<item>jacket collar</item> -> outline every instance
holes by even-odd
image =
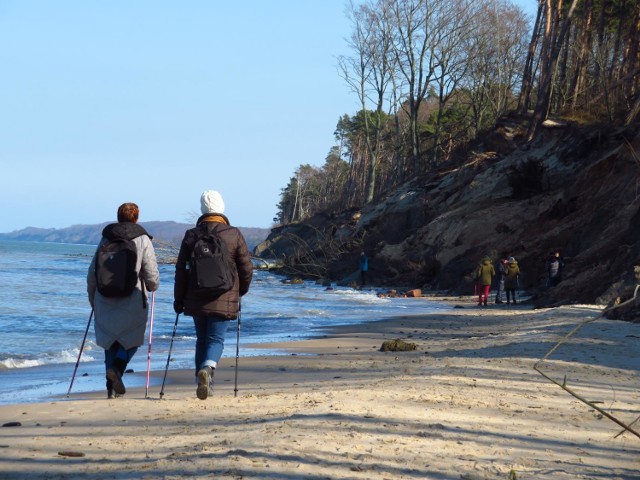
[[[225,215],[221,214],[214,213],[212,214],[205,214],[200,217],[199,218],[196,223],[196,227],[204,223],[220,223],[230,225],[229,221]]]

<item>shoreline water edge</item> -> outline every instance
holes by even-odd
[[[67,392],[81,346],[84,346],[73,385],[73,392],[105,391],[103,352],[96,344],[86,292],[86,272],[96,246],[27,242],[0,242],[0,323],[3,327],[3,337],[0,343],[0,404],[37,402],[57,397]],[[333,325],[356,323],[402,311],[417,313],[442,306],[417,302],[410,299],[379,298],[375,289],[356,290],[345,287],[326,288],[309,281],[298,284],[287,283],[281,277],[264,270],[256,270],[252,290],[243,298],[241,343],[240,356],[277,355],[280,351],[247,346],[314,337],[319,330]],[[149,356],[152,373],[164,370],[170,343],[174,339],[170,365],[171,369],[192,368],[195,335],[192,318],[181,316],[177,319],[172,307],[174,265],[160,264],[161,283],[155,297],[153,322],[149,319],[145,344],[141,346],[130,365],[135,375],[125,374],[126,381],[133,387],[143,385],[138,374],[147,370]],[[236,349],[236,323],[230,321],[225,356],[233,355]],[[153,347],[148,351],[150,339]]]

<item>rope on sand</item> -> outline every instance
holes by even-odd
[[[623,430],[613,437],[616,438],[627,431],[640,438],[640,433],[630,427],[640,420],[640,416],[628,425],[590,401],[581,396],[567,386],[566,374],[562,383],[552,378],[540,369],[541,364],[546,360],[561,346],[581,329],[585,325],[596,321],[604,317],[601,314],[600,316],[583,321],[567,334],[543,357],[534,364],[533,368],[544,377],[551,382],[557,385],[575,398],[584,403],[623,428]],[[611,308],[617,308],[630,302],[635,301],[640,285],[635,287],[634,295],[631,299]]]

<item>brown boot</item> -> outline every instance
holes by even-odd
[[[198,386],[196,392],[197,397],[201,400],[205,400],[209,395],[212,391],[213,379],[213,373],[214,371],[212,367],[207,366],[200,369],[197,374],[198,382]]]

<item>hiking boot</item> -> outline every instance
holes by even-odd
[[[123,382],[122,383],[122,378],[120,372],[116,370],[112,369],[107,369],[106,374],[107,378],[112,382],[114,392],[119,395],[123,395],[126,393],[126,389]]]
[[[212,392],[213,382],[213,369],[208,366],[199,370],[197,374],[198,382],[198,386],[196,392],[197,398],[201,400],[205,400]]]

